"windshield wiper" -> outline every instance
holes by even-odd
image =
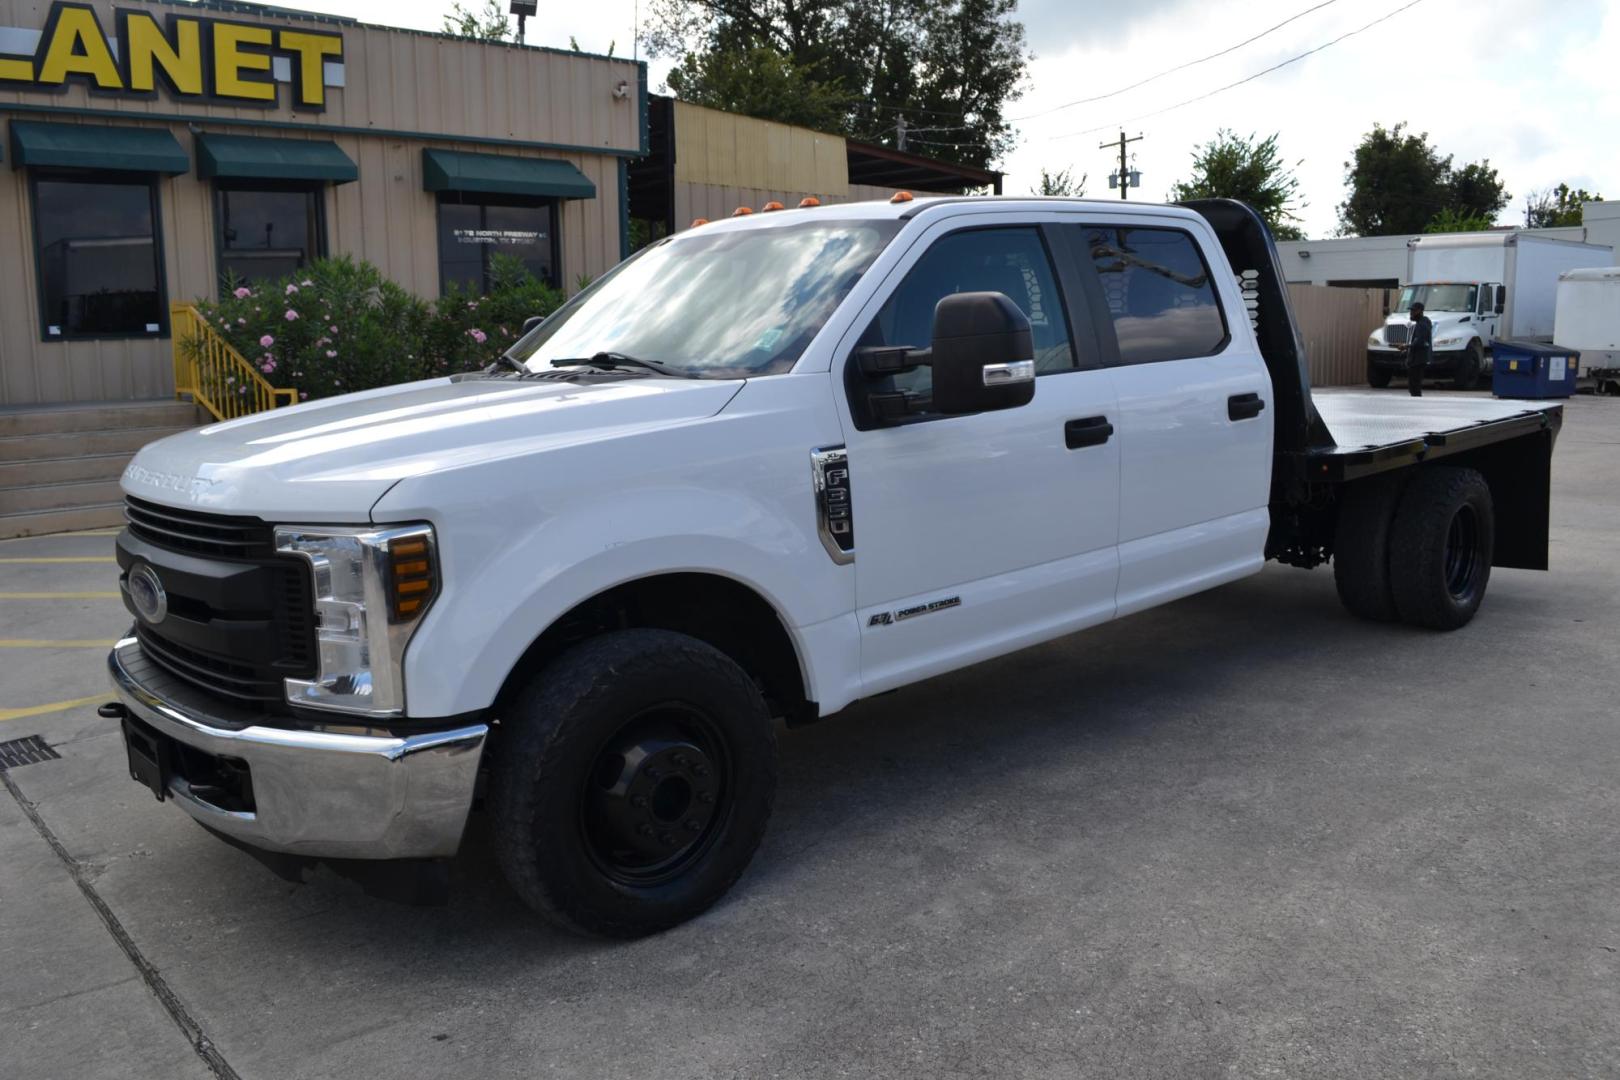
[[[481,370],[483,374],[493,374],[500,368],[504,366],[520,374],[527,374],[528,370],[524,364],[504,352],[493,362]]]
[[[610,370],[628,367],[643,368],[669,377],[695,379],[700,376],[673,367],[660,361],[643,359],[612,351],[597,352],[590,357],[557,359],[549,361],[553,367],[588,366]]]

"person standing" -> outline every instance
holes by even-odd
[[[1422,385],[1425,372],[1432,355],[1432,322],[1424,314],[1424,306],[1420,303],[1413,303],[1409,311],[1410,329],[1406,351],[1409,395],[1416,397],[1422,396]]]

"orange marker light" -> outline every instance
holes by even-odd
[[[914,196],[908,191],[896,191],[889,201],[896,204],[913,201]]]
[[[750,208],[745,206],[740,206],[733,211],[731,216],[735,217],[751,215],[754,211]]]
[[[817,197],[809,196],[802,199],[798,204],[799,208],[806,208],[819,207],[822,203]]]
[[[761,208],[762,212],[769,212],[781,210],[785,208],[781,202],[772,200],[766,203]]]
[[[693,220],[690,227],[694,228],[709,223],[709,219],[700,217]]]
[[[387,584],[390,622],[407,622],[417,617],[434,592],[436,583],[436,575],[427,540],[418,536],[407,536],[392,540],[387,548],[391,570]]]

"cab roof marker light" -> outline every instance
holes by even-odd
[[[768,212],[779,211],[785,208],[782,202],[773,200],[764,204],[761,209],[761,212]]]
[[[913,201],[914,197],[911,192],[902,190],[894,193],[891,197],[889,201],[894,204],[899,204]]]
[[[738,206],[732,213],[732,217],[748,216],[754,212],[750,207],[744,206]]]
[[[690,227],[695,228],[709,223],[709,219],[700,217],[693,219]]]
[[[798,208],[812,208],[822,206],[821,201],[816,196],[807,196],[798,202]]]

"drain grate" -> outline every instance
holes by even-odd
[[[44,742],[42,736],[34,735],[0,744],[0,771],[40,762],[59,759],[60,755]]]

